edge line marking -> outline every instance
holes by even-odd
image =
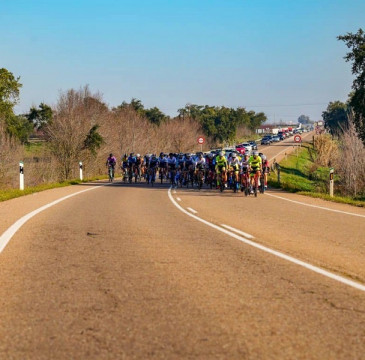
[[[277,198],[287,201],[295,203],[301,205],[316,208],[329,211],[345,214],[354,216],[361,217],[365,218],[365,215],[358,214],[349,212],[328,208],[316,205],[310,204],[290,199],[285,198],[280,196],[268,193],[265,192],[265,195],[271,196]]]
[[[1,253],[15,234],[26,222],[39,213],[65,200],[85,192],[101,188],[110,184],[104,184],[106,185],[95,186],[91,188],[80,191],[63,197],[52,202],[44,205],[37,209],[36,209],[20,218],[15,222],[6,230],[2,234],[0,237],[0,253]]]
[[[183,208],[176,202],[171,194],[171,186],[168,191],[168,195],[172,203],[181,211],[191,217],[211,227],[232,237],[245,243],[246,244],[271,254],[305,268],[322,275],[357,289],[361,291],[365,292],[365,285],[351,280],[335,274],[295,258],[254,242],[243,237],[233,233],[221,227],[207,221],[195,215],[190,213]]]

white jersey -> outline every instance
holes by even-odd
[[[199,167],[204,168],[206,163],[205,158],[200,159],[199,157],[196,161],[196,167]]]

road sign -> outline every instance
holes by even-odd
[[[297,135],[294,137],[294,141],[298,143],[301,142],[301,136],[299,135]]]
[[[197,142],[198,140],[198,144],[202,144],[200,145],[204,144],[205,140],[204,137],[200,136],[202,137],[198,137]]]

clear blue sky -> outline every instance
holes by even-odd
[[[347,50],[345,44],[336,40],[336,36],[348,32],[356,32],[360,27],[365,28],[365,0],[134,0],[0,0],[0,65],[20,77],[23,86],[17,112],[27,112],[30,106],[44,102],[54,105],[60,91],[89,84],[92,91],[101,92],[106,103],[115,106],[134,97],[141,99],[146,107],[157,106],[169,115],[175,115],[177,109],[188,103],[241,107],[266,112],[270,120],[296,121],[300,114],[307,114],[314,120],[318,120],[329,101],[340,100],[345,101],[351,89],[352,77],[349,65],[343,58]]]

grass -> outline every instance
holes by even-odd
[[[298,154],[294,153],[290,154],[286,159],[280,162],[280,174],[281,180],[279,184],[276,174],[272,171],[268,178],[268,184],[272,187],[277,188],[281,188],[287,191],[294,192],[303,195],[339,203],[343,203],[365,208],[365,197],[353,198],[337,195],[331,198],[328,193],[329,179],[329,168],[323,167],[317,167],[312,160],[308,148],[312,149],[312,145],[308,144],[304,144]],[[335,175],[335,182],[339,179]]]
[[[36,156],[42,153],[48,144],[45,142],[32,142],[25,145],[25,151],[26,155],[31,156]]]
[[[44,184],[32,187],[28,187],[24,190],[14,189],[10,189],[0,190],[0,202],[27,195],[47,190],[51,189],[58,188],[85,183],[90,181],[94,181],[104,179],[108,177],[103,175],[104,176],[100,176],[88,179],[82,180],[84,181],[78,180],[71,180],[59,183]]]

